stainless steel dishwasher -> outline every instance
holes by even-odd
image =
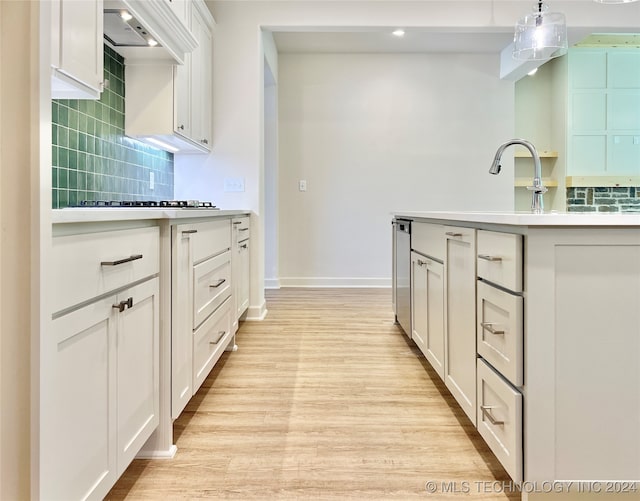
[[[411,295],[410,280],[411,246],[411,220],[396,219],[394,222],[394,246],[393,253],[394,257],[393,284],[394,292],[396,321],[402,328],[407,336],[411,339],[411,318],[410,303]]]

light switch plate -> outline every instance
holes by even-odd
[[[224,178],[224,184],[223,188],[224,192],[244,192],[245,188],[244,177],[239,177],[237,178]]]
[[[305,180],[299,180],[299,191],[303,192],[306,191],[307,191],[307,181]]]

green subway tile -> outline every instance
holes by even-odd
[[[59,105],[56,100],[52,101],[52,122],[56,124],[58,123],[58,109]]]
[[[85,106],[86,110],[85,113],[89,116],[93,117],[95,113],[95,101],[93,100],[87,100]]]
[[[58,124],[66,126],[68,125],[68,113],[69,111],[67,107],[61,104],[60,103],[58,110]]]
[[[68,181],[68,170],[63,168],[59,168],[58,171],[58,187],[66,189],[69,186]]]
[[[58,127],[54,122],[52,125],[52,144],[57,145],[58,143]]]
[[[87,133],[87,128],[88,118],[86,114],[83,113],[79,115],[78,130],[83,133]]]
[[[57,167],[53,167],[52,170],[52,186],[55,188],[59,187],[58,186],[58,169]]]
[[[85,133],[81,131],[78,135],[78,150],[83,152],[87,152],[87,137]]]
[[[58,203],[60,208],[63,208],[68,206],[68,190],[64,189],[59,189],[58,192]]]
[[[96,190],[95,189],[95,175],[91,173],[88,173],[86,179],[86,189],[90,191]]]
[[[59,208],[58,199],[58,189],[56,188],[52,188],[52,194],[51,192],[52,200],[52,208],[57,209],[55,208]]]
[[[96,139],[95,144],[95,154],[98,156],[102,156],[102,140],[100,139]]]
[[[65,127],[58,127],[57,136],[58,138],[57,145],[63,147],[68,147],[69,143],[69,130]]]
[[[77,170],[79,171],[83,171],[83,172],[87,170],[87,160],[88,154],[83,152],[85,151],[80,151],[79,153],[78,151],[77,166]]]
[[[69,170],[68,173],[68,185],[69,189],[76,189],[78,188],[77,181],[77,171],[75,170]]]
[[[74,129],[77,130],[78,128],[78,111],[74,109],[70,109],[69,111],[68,120],[68,125],[70,129]]]
[[[58,164],[58,147],[54,145],[53,147],[52,145],[52,165],[57,166]]]
[[[86,190],[86,184],[87,176],[85,172],[78,172],[77,175],[77,189],[80,190]]]
[[[93,115],[96,120],[101,120],[102,118],[102,104],[99,102],[95,102],[95,109]]]
[[[77,191],[73,190],[69,190],[69,195],[68,206],[75,206],[79,203]]]
[[[69,151],[67,148],[59,147],[58,150],[58,165],[59,167],[68,168],[69,164]]]
[[[87,134],[86,139],[86,149],[87,153],[92,154],[96,153],[95,152],[95,137]]]
[[[70,150],[78,150],[79,143],[77,130],[69,129],[69,142],[68,140]]]
[[[78,152],[74,150],[69,150],[68,156],[69,154],[68,165],[69,169],[77,170],[77,164]]]
[[[68,103],[69,108],[75,110],[77,110],[79,101],[77,100],[69,100]]]

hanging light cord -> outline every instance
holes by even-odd
[[[541,25],[542,23],[542,13],[543,1],[538,1],[538,14],[536,17],[536,25],[537,27]]]

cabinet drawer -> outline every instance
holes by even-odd
[[[522,278],[523,262],[523,237],[520,235],[479,230],[478,234],[477,247],[478,256],[477,269],[478,276],[499,285],[516,292],[521,292],[523,288]]]
[[[231,238],[230,221],[228,218],[223,220],[206,222],[189,225],[187,230],[191,231],[195,230],[197,232],[189,234],[192,242],[192,258],[194,265],[208,258],[230,249]]]
[[[217,308],[231,295],[231,253],[228,251],[224,253],[209,259],[193,267],[193,286],[194,290],[193,295],[194,300],[193,311],[193,329],[195,329]]]
[[[52,278],[57,290],[52,296],[52,313],[88,300],[131,283],[158,273],[159,269],[159,227],[148,227],[134,229],[110,231],[86,234],[55,237],[53,241]]]
[[[193,351],[193,392],[196,392],[222,354],[232,335],[231,330],[231,300],[229,297],[221,306],[217,311],[212,315],[194,332]]]
[[[476,234],[476,230],[473,228],[458,227],[448,226],[444,226],[444,234],[446,239],[451,240],[455,240],[471,244],[475,244]],[[444,248],[446,250],[446,242]]]
[[[477,289],[477,352],[513,384],[521,387],[523,383],[523,298],[506,292],[478,280]]]
[[[411,238],[411,246],[412,250],[439,260],[444,261],[445,253],[445,242],[444,233],[445,235],[444,225],[429,223],[413,222],[411,229],[412,233]]]
[[[513,388],[480,358],[477,365],[478,405],[477,427],[480,434],[511,477],[516,482],[521,482],[523,474],[522,425],[522,394]]]
[[[238,242],[244,241],[250,237],[250,219],[247,215],[246,217],[234,218],[232,222],[236,240]]]

